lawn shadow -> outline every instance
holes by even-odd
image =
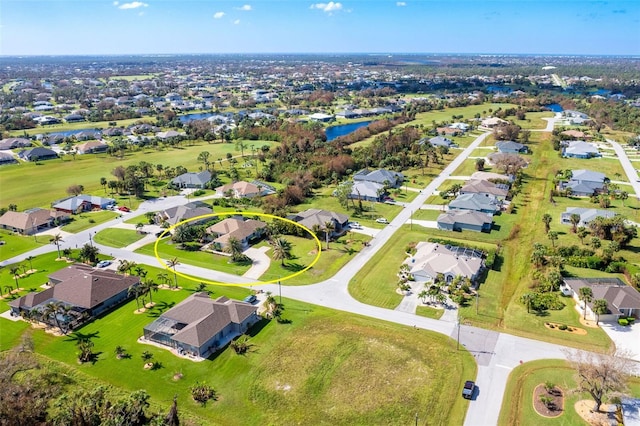
[[[262,319],[249,328],[245,334],[249,336],[250,337],[254,337],[259,334],[262,329],[271,322],[267,319],[263,317]]]
[[[544,311],[533,311],[534,315],[538,317],[548,317],[550,315],[548,311],[546,310],[542,310]]]
[[[78,331],[75,331],[68,335],[65,341],[74,341],[76,342],[89,341],[94,338],[99,338],[99,331],[97,331],[89,333],[82,333]]]
[[[298,263],[287,263],[282,267],[285,269],[292,272],[298,272],[306,268],[306,265],[302,265]]]

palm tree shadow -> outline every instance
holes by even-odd
[[[162,301],[164,302],[158,302],[153,308],[149,310],[147,316],[150,317],[156,318],[160,316],[165,311],[171,308],[175,305],[176,302],[169,302],[169,303]]]
[[[71,341],[75,342],[88,341],[94,338],[99,338],[99,331],[97,331],[90,333],[85,333],[77,332],[77,331],[68,335],[65,341]]]
[[[302,265],[298,263],[294,263],[288,262],[290,263],[285,263],[284,267],[283,265],[282,267],[287,270],[293,272],[298,272],[306,268],[306,265]]]

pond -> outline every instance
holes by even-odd
[[[556,103],[552,104],[551,104],[544,106],[553,112],[557,112],[556,113],[564,111],[561,105]]]
[[[347,124],[328,127],[325,131],[326,136],[328,141],[330,141],[353,132],[361,127],[365,127],[373,121],[363,121],[361,122],[351,123]]]

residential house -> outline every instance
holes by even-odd
[[[7,152],[0,152],[0,165],[11,164],[16,163],[17,161],[13,155],[11,153]]]
[[[585,196],[589,197],[598,193],[605,192],[608,180],[605,175],[606,174],[583,169],[573,170],[571,179],[568,181],[561,181],[559,184],[559,190],[565,190],[570,189],[572,195],[579,196]]]
[[[34,312],[42,312],[49,303],[58,302],[67,308],[65,313],[57,313],[58,322],[65,324],[68,329],[76,328],[85,322],[100,315],[124,302],[130,298],[129,287],[140,285],[140,278],[136,276],[125,276],[117,274],[113,271],[101,269],[94,269],[90,266],[79,264],[74,264],[54,273],[49,276],[51,286],[40,292],[32,292],[9,303],[11,314],[17,316]],[[56,324],[52,316],[44,320],[52,326]]]
[[[8,138],[0,140],[0,150],[7,150],[19,148],[23,148],[31,146],[32,144],[31,140],[24,138]]]
[[[561,290],[566,294],[572,296],[576,302],[576,308],[583,312],[584,302],[580,300],[580,288],[585,287],[591,288],[593,296],[591,301],[587,302],[586,311],[586,315],[587,319],[596,320],[597,317],[593,311],[594,300],[603,299],[607,301],[607,313],[599,316],[599,320],[604,321],[616,321],[618,318],[630,316],[638,317],[640,313],[640,293],[632,287],[627,285],[617,278],[565,278],[561,286]]]
[[[47,148],[41,147],[37,147],[27,150],[22,151],[17,155],[21,158],[26,161],[40,161],[58,158],[58,154],[52,150]]]
[[[481,125],[488,128],[493,128],[495,127],[503,124],[507,124],[508,122],[504,120],[497,117],[490,117],[486,118],[481,121]]]
[[[311,121],[322,122],[329,122],[335,120],[335,116],[333,115],[326,114],[322,113],[315,113],[308,116],[308,117]]]
[[[204,215],[210,215],[213,213],[213,209],[209,206],[202,202],[196,201],[184,205],[176,206],[167,209],[159,212],[156,214],[155,221],[158,224],[166,223],[170,225],[174,225],[178,223]],[[189,222],[189,224],[196,224],[208,220],[208,219]]]
[[[529,148],[525,145],[517,142],[511,141],[500,141],[495,144],[498,151],[502,153],[527,153]]]
[[[74,134],[73,136],[77,141],[81,141],[96,140],[101,138],[102,136],[101,132],[96,130],[85,130]]]
[[[327,222],[332,222],[334,226],[333,231],[328,235],[332,238],[341,234],[348,227],[349,216],[331,211],[318,209],[309,209],[304,211],[287,216],[287,219],[291,220],[301,225],[310,230],[313,230],[315,226],[320,229],[324,229]]]
[[[73,113],[64,117],[64,119],[67,123],[80,122],[85,121],[85,119],[82,115]]]
[[[443,230],[456,231],[469,230],[479,232],[490,232],[492,225],[492,215],[490,214],[467,210],[450,210],[438,216],[437,221],[437,228]]]
[[[263,237],[265,233],[267,224],[261,221],[250,219],[246,220],[238,217],[232,217],[223,220],[207,228],[206,233],[211,235],[213,239],[213,247],[217,250],[225,249],[228,245],[228,241],[232,238],[237,239],[242,245],[244,249],[248,248],[251,242]]]
[[[186,136],[186,133],[182,132],[178,132],[174,130],[167,130],[169,131],[161,132],[157,132],[155,136],[156,136],[156,138],[164,140],[172,138],[181,137]]]
[[[362,181],[372,182],[384,185],[390,188],[396,188],[401,186],[404,180],[404,176],[402,173],[381,169],[374,170],[362,169],[354,174],[353,179],[354,183]]]
[[[469,210],[492,214],[493,215],[500,211],[501,207],[501,202],[495,196],[472,193],[458,195],[454,200],[449,203],[448,208],[451,210]]]
[[[470,127],[468,124],[460,122],[456,122],[449,125],[450,128],[456,129],[461,131],[464,132],[468,131],[469,127]]]
[[[478,171],[471,174],[471,179],[491,181],[501,181],[514,182],[514,175],[508,175],[490,172]]]
[[[403,262],[408,265],[411,273],[417,281],[427,281],[434,280],[439,273],[443,274],[447,283],[451,283],[456,276],[462,276],[474,280],[478,278],[484,266],[483,257],[482,253],[471,249],[428,242],[419,242],[416,247],[416,253]]]
[[[576,125],[580,125],[585,124],[585,122],[589,120],[589,118],[587,114],[578,111],[572,110],[566,110],[562,112],[562,114],[568,124]]]
[[[172,179],[171,183],[174,187],[182,189],[183,188],[197,188],[201,189],[205,188],[211,179],[211,173],[207,170],[198,173],[188,172],[176,177],[177,178]]]
[[[90,141],[76,145],[76,150],[78,154],[88,154],[103,153],[108,150],[108,145],[104,142],[100,140]]]
[[[56,226],[57,223],[68,219],[68,215],[63,212],[57,212],[39,208],[35,208],[20,212],[8,211],[0,217],[0,228],[5,229],[25,235],[31,235],[41,230]]]
[[[448,126],[446,127],[437,127],[436,129],[436,133],[440,135],[455,136],[457,136],[463,133],[461,130]]]
[[[428,139],[428,141],[432,146],[436,147],[443,146],[448,148],[452,147],[457,146],[452,140],[446,137],[442,136],[438,136]],[[422,140],[418,142],[420,143],[424,140]]]
[[[367,181],[358,181],[354,182],[351,188],[351,192],[348,196],[349,199],[361,200],[375,202],[382,202],[384,199],[386,193],[386,189],[384,185],[380,183],[373,182]]]
[[[116,202],[115,199],[89,195],[79,195],[56,201],[52,206],[55,210],[71,214],[76,214],[87,211],[107,209],[109,206],[113,206]]]
[[[569,141],[563,149],[563,156],[565,157],[572,158],[587,159],[595,157],[600,157],[601,155],[598,150],[598,149],[594,144],[583,141]]]
[[[258,182],[257,184],[244,181],[238,181],[221,186],[216,188],[216,196],[221,197],[225,197],[229,196],[233,198],[252,198],[266,195],[275,192],[272,187]]]
[[[503,202],[507,197],[509,190],[509,185],[502,183],[498,184],[485,180],[471,179],[465,183],[460,190],[458,194],[479,194],[487,196],[492,196]]]
[[[206,358],[220,348],[224,346],[234,338],[244,333],[254,324],[258,322],[257,307],[247,303],[234,300],[222,296],[214,300],[205,292],[193,294],[172,308],[161,314],[159,318],[144,328],[144,339],[154,342],[175,350],[180,354]]]
[[[567,225],[571,225],[571,217],[574,213],[580,216],[580,220],[577,226],[587,226],[591,222],[597,217],[610,218],[614,217],[616,213],[612,211],[599,209],[594,209],[575,207],[567,207],[565,211],[561,215],[561,223]]]

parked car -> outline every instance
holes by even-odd
[[[476,386],[474,382],[475,381],[466,381],[463,388],[462,393],[462,397],[466,399],[472,399],[475,391]]]
[[[118,206],[118,210],[124,212],[130,212],[130,209],[128,207],[124,206],[120,206],[119,208]]]
[[[376,219],[376,222],[379,223],[383,224],[387,224],[389,223],[386,218],[380,218]]]
[[[108,260],[104,260],[97,263],[97,267],[102,268],[106,267],[112,264],[112,261]]]
[[[254,303],[257,299],[257,297],[256,296],[252,294],[244,298],[243,301],[247,303]]]
[[[356,229],[360,229],[362,228],[359,222],[350,222],[349,224],[350,228]]]

